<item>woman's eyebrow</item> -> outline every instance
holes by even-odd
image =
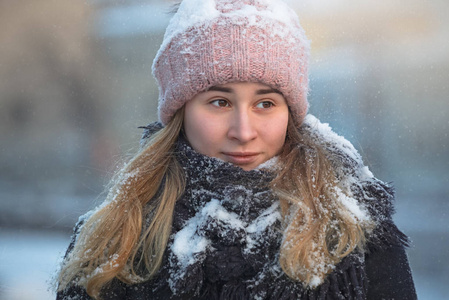
[[[218,86],[213,86],[206,90],[209,91],[216,91],[228,93],[232,93],[233,91],[233,89],[231,88],[222,87]]]
[[[275,93],[282,95],[282,93],[278,90],[270,88],[266,88],[268,89],[261,89],[256,91],[257,96],[258,95],[262,95],[266,94]]]
[[[212,86],[206,91],[216,91],[228,93],[232,93],[235,91],[231,88],[218,86]],[[259,95],[263,95],[273,93],[282,94],[279,90],[271,88],[267,88],[263,89],[260,89],[256,91],[256,94]]]

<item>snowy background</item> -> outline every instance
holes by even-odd
[[[150,72],[151,63],[167,24],[170,1],[156,0],[91,0],[81,1],[59,0],[0,1],[0,300],[54,299],[51,282],[69,241],[72,227],[79,216],[100,202],[104,186],[114,170],[137,147],[141,131],[136,127],[156,120],[157,89]],[[409,253],[419,299],[445,299],[449,293],[449,118],[449,2],[442,0],[377,1],[335,0],[291,0],[312,43],[310,111],[354,143],[373,172],[380,178],[395,184],[397,192],[397,207],[396,222],[412,239],[413,245]]]

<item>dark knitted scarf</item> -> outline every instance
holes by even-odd
[[[265,170],[245,171],[229,163],[196,153],[182,137],[177,146],[177,156],[187,175],[187,186],[183,197],[177,202],[174,214],[173,233],[167,248],[165,262],[157,278],[153,281],[151,291],[155,299],[245,299],[365,299],[367,289],[363,253],[355,251],[340,262],[322,284],[315,289],[304,288],[302,283],[290,279],[282,271],[278,263],[279,250],[282,238],[278,201],[272,194],[267,185],[273,177],[272,172]],[[357,186],[367,186],[366,190],[357,192],[367,194],[371,200],[393,197],[379,182],[370,181],[371,185],[363,184]],[[376,208],[370,208],[374,214]]]

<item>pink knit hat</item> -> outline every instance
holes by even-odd
[[[308,61],[310,45],[295,13],[282,0],[183,0],[168,26],[161,46],[153,62],[153,74],[159,85],[159,105],[158,109],[159,119],[164,125],[169,122],[177,110],[198,93],[205,91],[212,86],[233,82],[257,82],[265,84],[280,91],[286,99],[296,124],[301,124],[307,112],[308,106],[307,98],[308,88]]]

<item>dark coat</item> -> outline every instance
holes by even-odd
[[[181,137],[176,150],[179,160],[185,171],[187,183],[185,192],[175,205],[172,234],[164,256],[164,262],[156,277],[149,281],[129,286],[115,279],[103,292],[103,299],[309,299],[417,299],[405,249],[408,238],[397,229],[392,220],[394,192],[390,186],[376,179],[364,166],[356,151],[347,141],[336,135],[313,117],[309,117],[304,126],[308,126],[309,133],[322,143],[333,155],[331,160],[339,166],[337,174],[341,180],[347,180],[357,204],[376,224],[374,231],[370,233],[366,252],[355,250],[334,267],[334,271],[314,288],[305,288],[301,282],[293,281],[284,274],[279,265],[278,258],[282,236],[278,201],[267,186],[273,176],[273,172],[261,170],[245,171],[228,163],[198,154]],[[57,299],[90,299],[82,288],[73,286],[59,293]],[[151,131],[155,127],[148,127],[147,132]]]

